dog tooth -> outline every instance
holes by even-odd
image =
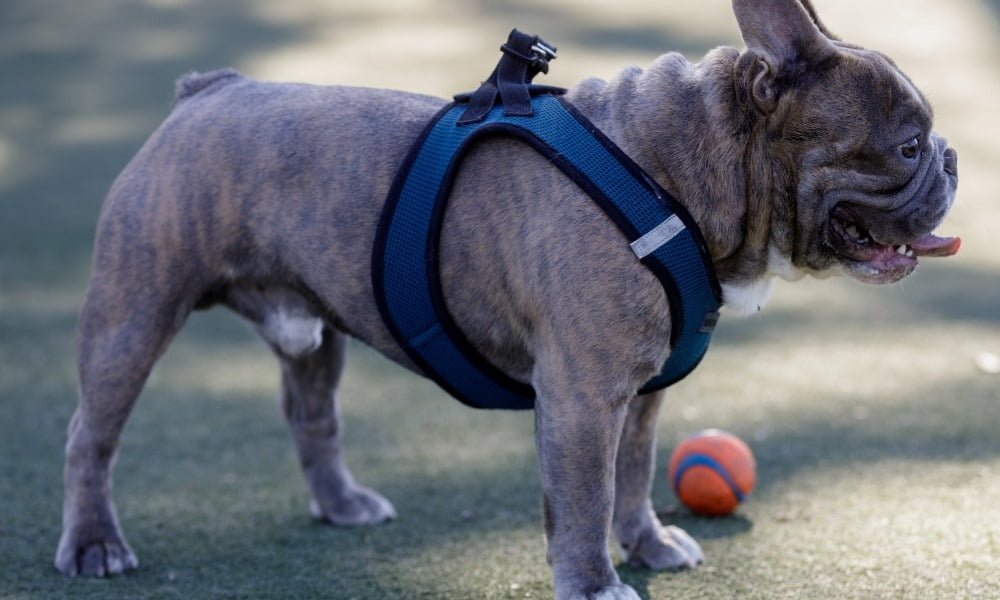
[[[911,249],[907,249],[906,254],[906,256],[910,257],[914,257],[915,255],[913,250]]]
[[[905,245],[901,245],[896,248],[896,252],[901,255],[906,255],[906,247]]]
[[[860,237],[859,231],[855,225],[849,225],[846,229],[846,231],[851,237],[856,238]]]

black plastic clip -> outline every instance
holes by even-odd
[[[527,77],[529,82],[538,71],[547,75],[549,68],[549,61],[554,60],[557,56],[557,49],[551,46],[536,36],[535,41],[530,48],[530,55],[526,55],[519,52],[507,43],[503,44],[499,49],[505,54],[527,64],[534,72]]]

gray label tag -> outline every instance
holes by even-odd
[[[643,259],[671,240],[685,228],[683,223],[677,215],[673,215],[647,233],[631,243],[630,246],[638,258]]]

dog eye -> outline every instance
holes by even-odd
[[[920,149],[920,143],[917,137],[915,137],[898,147],[903,158],[911,160],[917,157]]]

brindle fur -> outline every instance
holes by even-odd
[[[283,403],[313,496],[313,513],[338,526],[374,524],[396,515],[388,500],[355,482],[340,456],[336,390],[348,334],[417,372],[386,329],[373,303],[370,252],[382,203],[407,148],[444,100],[394,91],[255,82],[225,70],[182,78],[171,113],[113,184],[99,219],[90,285],[78,325],[80,396],[67,441],[63,533],[54,563],[65,574],[110,575],[138,566],[121,532],[110,493],[111,470],[121,430],[152,366],[193,309],[221,302],[254,322],[280,359]],[[689,568],[703,560],[698,544],[678,528],[662,526],[652,511],[650,495],[659,394],[637,398],[635,392],[667,358],[671,310],[656,278],[634,258],[620,232],[585,194],[542,157],[517,142],[494,140],[473,149],[456,182],[445,221],[441,255],[444,294],[458,324],[488,360],[537,390],[536,425],[548,552],[557,598],[636,598],[634,591],[620,582],[608,555],[607,540],[612,532],[632,563],[658,569]],[[586,80],[568,93],[571,101],[687,207],[700,225],[721,280],[732,290],[771,277],[775,255],[804,272],[822,272],[837,264],[825,240],[832,199],[849,194],[865,207],[882,236],[903,239],[928,231],[942,219],[954,192],[954,178],[944,171],[944,142],[935,137],[924,161],[932,187],[906,196],[908,176],[887,163],[905,112],[929,129],[930,110],[925,100],[885,56],[837,42],[817,29],[813,7],[795,0],[733,0],[747,49],[718,48],[694,65],[678,54],[665,54],[645,70],[628,68],[611,81]],[[267,321],[278,313],[323,321],[318,336],[283,339]]]

